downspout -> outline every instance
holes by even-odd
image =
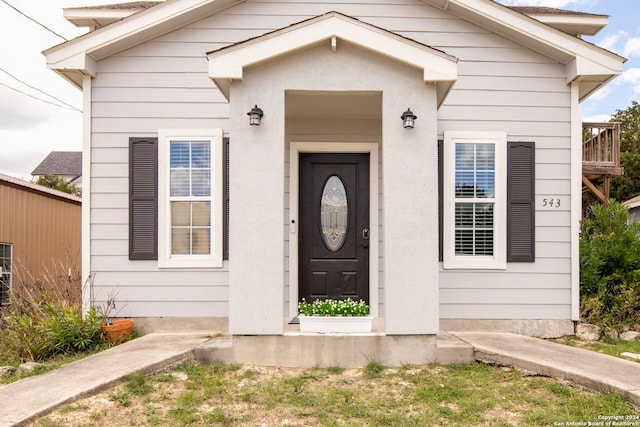
[[[579,245],[580,223],[582,214],[582,123],[581,106],[579,100],[579,83],[575,81],[571,83],[571,139],[570,143],[571,155],[571,256],[571,319],[575,322],[580,321],[580,266]]]
[[[92,84],[92,77],[84,74],[83,79],[83,108],[82,139],[83,143],[82,168],[82,176],[85,177],[83,184],[82,199],[81,256],[82,276],[83,280],[82,287],[82,307],[83,313],[87,313],[93,304],[93,279],[91,271],[91,249],[90,245],[91,241],[90,235],[91,225],[91,219],[90,217],[91,207],[91,120],[92,112],[91,108],[92,100],[91,92]]]

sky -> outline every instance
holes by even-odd
[[[128,0],[0,0],[0,100],[0,173],[28,180],[32,180],[31,171],[52,151],[82,151],[82,93],[57,74],[46,68],[45,59],[41,52],[64,41],[82,35],[86,30],[77,28],[63,18],[62,8],[119,3]],[[582,103],[583,121],[607,121],[614,112],[628,108],[633,100],[640,101],[640,21],[639,0],[496,0],[506,5],[546,6],[591,13],[609,15],[609,25],[594,37],[585,37],[586,40],[628,58],[622,75]],[[48,28],[48,30],[14,10],[11,6]]]

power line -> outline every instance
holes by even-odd
[[[80,112],[83,111],[43,91],[19,79],[7,71],[0,67],[0,71],[3,72],[15,80],[36,91],[50,98],[51,98],[67,107],[64,107],[59,105],[39,98],[26,93],[19,90],[3,84],[3,86],[7,87],[16,91],[32,97],[33,98],[64,108]]]
[[[74,107],[68,107],[60,105],[55,103],[38,97],[8,85],[4,83],[0,82],[0,86],[3,86],[14,91],[32,98],[52,105],[61,108],[79,112],[83,112],[82,111]]]
[[[5,84],[5,83],[0,82],[0,86],[3,86],[7,88],[35,99],[55,106],[60,108],[69,109],[71,109],[70,108],[51,102],[27,93],[18,89]],[[74,110],[79,111],[81,110],[78,110],[74,108]]]
[[[68,39],[54,31],[45,25],[27,15],[12,5],[10,4],[5,0],[0,0],[0,1],[8,6],[21,15],[35,23],[50,32],[58,37],[62,38],[64,41],[68,41]]]

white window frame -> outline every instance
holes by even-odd
[[[507,137],[506,132],[488,132],[446,131],[444,137],[443,161],[444,159],[443,189],[444,193],[443,198],[443,269],[506,269],[507,235],[507,210],[506,155]],[[494,210],[494,251],[492,256],[483,256],[455,255],[455,147],[457,143],[491,143],[495,145],[495,187]]]
[[[218,268],[223,266],[223,134],[222,129],[159,129],[158,134],[159,149],[158,174],[158,195],[159,199],[158,220],[158,262],[160,268]],[[212,253],[205,255],[171,255],[171,220],[170,197],[170,144],[171,140],[188,140],[209,141],[211,145],[211,238],[210,246]]]
[[[0,242],[0,246],[9,246],[10,248],[10,254],[9,261],[10,267],[8,272],[3,270],[3,268],[1,264],[0,265],[0,276],[4,275],[8,275],[8,290],[6,291],[10,292],[12,288],[12,278],[13,256],[13,244]],[[0,301],[0,305],[8,305],[10,301],[4,302]]]

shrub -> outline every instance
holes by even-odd
[[[618,330],[636,323],[640,320],[640,223],[634,222],[629,223],[628,208],[612,199],[607,207],[596,205],[591,208],[591,217],[583,220],[581,225],[580,248],[581,315],[585,321]]]
[[[313,315],[328,316],[366,316],[369,314],[370,308],[363,300],[355,301],[348,297],[346,300],[334,300],[330,299],[324,300],[314,300],[312,303],[308,303],[304,298],[298,305],[298,310],[300,314],[309,316]]]
[[[100,318],[97,310],[93,308],[83,316],[80,307],[80,302],[77,296],[79,287],[77,279],[69,276],[65,270],[60,274],[55,274],[56,268],[43,280],[36,280],[27,274],[21,274],[16,284],[20,292],[12,292],[10,305],[3,307],[3,312],[0,318],[0,361],[6,363],[15,363],[27,361],[44,361],[59,354],[68,354],[87,351],[105,343],[104,336],[100,328]]]
[[[24,361],[43,361],[59,354],[68,354],[87,351],[105,342],[100,326],[100,320],[96,310],[92,309],[83,317],[81,312],[74,307],[67,307],[48,301],[42,301],[38,305],[34,305],[31,310],[22,312],[14,311],[9,311],[9,315],[3,318],[3,326],[0,332],[0,344],[4,349],[4,357]]]

